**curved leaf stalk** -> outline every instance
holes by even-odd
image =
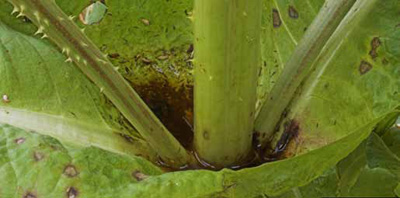
[[[48,37],[57,44],[68,57],[67,61],[73,61],[100,89],[115,105],[157,153],[162,161],[167,164],[176,167],[185,166],[189,161],[190,157],[186,151],[174,137],[169,132],[130,86],[117,71],[117,70],[107,58],[89,39],[83,32],[73,21],[73,17],[67,17],[56,4],[54,0],[9,0],[14,6],[14,13],[19,13],[16,17],[27,16],[38,28],[37,34],[43,34],[42,38]]]
[[[288,107],[291,101],[295,96],[297,90],[305,78],[313,68],[313,64],[331,36],[335,31],[350,9],[357,0],[328,0],[310,26],[289,60],[286,64],[281,76],[276,83],[270,93],[268,98],[263,105],[259,114],[256,119],[255,129],[259,133],[258,138],[259,146],[265,147],[277,131],[277,126],[279,126],[281,120],[287,115]]]
[[[260,41],[262,0],[233,0],[229,1],[223,0],[195,0],[195,46],[196,50],[195,69],[194,108],[195,116],[195,133],[194,142],[196,151],[200,158],[216,167],[223,167],[235,165],[247,157],[251,149],[256,97],[257,73],[260,64]]]

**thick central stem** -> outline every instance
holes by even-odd
[[[195,120],[195,149],[200,158],[214,166],[221,167],[236,165],[242,160],[247,157],[251,149],[252,136],[256,96],[257,74],[260,58],[260,50],[261,0],[195,0],[195,88],[194,92]]]

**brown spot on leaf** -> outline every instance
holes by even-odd
[[[66,194],[67,198],[74,198],[78,197],[79,192],[78,191],[77,189],[73,187],[69,187],[66,192]]]
[[[23,144],[25,142],[25,138],[21,137],[22,138],[18,138],[13,141],[17,144]]]
[[[64,169],[64,173],[63,171],[64,175],[65,175],[69,177],[74,177],[78,175],[79,173],[76,168],[75,166],[71,165],[67,165]]]
[[[203,137],[205,140],[209,140],[209,135],[208,131],[203,131]]]
[[[273,27],[276,28],[280,27],[282,22],[281,23],[281,19],[278,11],[279,10],[273,9],[272,17],[273,21]]]
[[[139,171],[135,170],[137,171],[135,171],[132,173],[132,177],[134,177],[137,181],[141,181],[147,178],[148,178],[148,176]]]
[[[378,37],[374,37],[370,44],[371,45],[371,49],[369,53],[369,55],[370,55],[372,59],[374,59],[378,56],[377,51],[377,50],[381,44],[381,42],[379,38]]]
[[[382,64],[384,65],[388,65],[389,63],[389,61],[385,58],[382,59]]]
[[[112,53],[108,55],[110,58],[116,58],[120,57],[120,54],[116,53]]]
[[[297,11],[293,6],[289,6],[288,12],[289,16],[290,17],[294,19],[296,19],[300,16],[299,15]]]
[[[186,52],[189,54],[190,54],[194,51],[194,47],[193,44],[190,44],[189,47]]]
[[[30,192],[26,192],[23,197],[24,198],[37,198],[37,197],[34,193]]]
[[[363,75],[372,69],[372,65],[368,62],[363,60],[363,62],[362,60],[359,67],[359,71],[361,75]]]
[[[124,138],[127,142],[132,143],[134,142],[134,139],[128,135],[122,133],[118,133],[120,136]]]
[[[40,161],[44,158],[44,154],[40,152],[36,151],[35,151],[33,155],[34,160],[36,161]]]

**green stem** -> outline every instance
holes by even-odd
[[[115,69],[110,61],[106,57],[73,22],[70,17],[66,16],[53,0],[8,0],[14,5],[15,11],[20,12],[19,16],[27,16],[39,28],[37,33],[42,33],[56,43],[66,54],[69,58],[66,60],[72,60],[106,95],[137,130],[155,151],[164,162],[172,166],[177,167],[185,165],[189,160],[189,156],[187,152],[162,124],[141,99],[138,95]]]
[[[271,92],[268,98],[262,107],[260,112],[256,120],[255,129],[259,133],[258,140],[263,148],[268,143],[276,132],[276,126],[279,126],[281,119],[287,114],[289,109],[287,109],[291,101],[295,96],[296,91],[302,82],[312,69],[313,64],[323,48],[340,23],[357,0],[328,0],[323,7],[308,29],[306,33],[289,60],[286,64],[281,76],[276,83]]]
[[[194,141],[196,151],[200,158],[217,167],[224,167],[234,165],[248,156],[251,148],[256,96],[257,74],[260,58],[261,5],[261,0],[195,0],[195,49],[196,53],[195,62],[195,81],[194,100],[195,122],[195,134]]]

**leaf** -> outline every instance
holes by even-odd
[[[315,179],[348,155],[368,136],[372,129],[383,117],[382,117],[350,133],[346,136],[328,145],[295,157],[275,162],[267,163],[255,168],[245,169],[238,171],[238,177],[233,179],[233,183],[237,182],[236,184],[235,193],[242,196],[249,195],[253,192],[258,192],[270,195],[278,195],[294,187],[303,186]]]
[[[280,75],[285,63],[287,62],[298,43],[302,38],[305,32],[315,17],[325,1],[323,0],[303,1],[297,0],[293,1],[281,0],[272,0],[270,1],[264,1],[262,25],[262,58],[263,62],[261,66],[260,76],[258,84],[258,92],[257,113],[260,109],[261,105],[265,100],[272,87]],[[291,12],[297,13],[297,18],[289,16]],[[275,22],[281,25],[274,25],[274,20],[281,23]]]
[[[396,186],[398,181],[395,176],[385,169],[379,168],[374,169],[364,169],[359,178],[357,183],[353,186],[352,190],[349,194],[349,196],[359,196],[363,197],[367,196],[372,197],[376,196],[385,197],[390,197],[394,196],[393,190]]]
[[[400,17],[397,13],[400,8],[396,1],[384,1],[370,0],[368,1],[358,1],[342,22],[322,51],[318,58],[314,63],[315,69],[306,80],[298,91],[299,93],[288,110],[288,116],[281,122],[280,133],[284,131],[284,126],[293,120],[300,125],[299,136],[288,147],[286,154],[290,156],[311,151],[322,146],[327,145],[344,136],[349,132],[374,119],[394,110],[400,104],[399,95],[400,82],[397,80],[399,71],[399,52],[398,47],[400,43],[397,25]],[[274,140],[275,145],[280,140],[278,135]]]
[[[139,157],[117,155],[94,147],[80,148],[72,147],[61,143],[53,138],[26,131],[7,125],[0,125],[0,155],[2,156],[0,160],[0,197],[29,197],[28,195],[35,197],[115,197],[117,191],[123,191],[127,185],[133,185],[142,182],[137,175],[139,174],[148,176],[146,180],[163,172],[157,167]]]
[[[400,184],[398,184],[395,190],[395,194],[398,196],[400,196]]]
[[[303,187],[295,187],[278,197],[346,197],[350,196],[359,197],[369,197],[374,196],[385,197],[394,196],[393,191],[398,184],[399,178],[391,172],[386,163],[393,157],[384,152],[377,152],[371,153],[371,151],[381,150],[383,146],[379,137],[374,133],[366,140],[354,151],[336,165],[336,169],[332,168],[319,177]],[[374,166],[368,166],[367,161],[377,161],[379,158],[381,163],[375,163]]]
[[[154,153],[122,116],[105,98],[95,86],[76,68],[71,64],[64,62],[65,58],[52,46],[39,40],[22,34],[12,30],[0,22],[0,90],[3,100],[0,104],[0,122],[10,124],[30,130],[35,130],[45,134],[84,146],[95,145],[110,151],[127,154],[141,154],[150,158],[154,158]],[[5,96],[8,101],[3,101]]]
[[[351,190],[351,189],[357,181],[360,175],[365,168],[366,167],[367,159],[365,151],[366,147],[366,145],[365,140],[363,143],[358,146],[356,150],[355,150],[351,153],[345,158],[339,162],[336,166],[338,178],[338,194],[341,195],[347,195]]]
[[[394,196],[393,191],[397,184],[400,178],[393,174],[392,166],[389,164],[393,164],[393,156],[385,150],[386,146],[376,133],[372,133],[369,138],[352,153],[338,164],[337,169],[339,174],[338,192],[338,196]]]
[[[387,130],[385,134],[381,137],[383,141],[384,141],[386,145],[391,151],[393,153],[399,157],[400,157],[400,129],[396,128],[392,128],[388,130]]]
[[[369,167],[373,168],[380,167],[384,168],[388,170],[398,177],[400,180],[400,160],[397,155],[391,152],[391,151],[386,145],[380,137],[375,134],[372,134],[370,138],[369,137],[368,146],[366,152],[366,154],[368,158],[368,163]]]
[[[303,198],[331,197],[335,197],[336,193],[338,187],[337,186],[338,180],[335,169],[331,168],[322,175],[305,186],[301,187],[296,187],[277,197],[282,198],[290,198],[294,197],[298,198],[305,197]]]
[[[317,111],[313,108],[330,104],[332,103],[319,103],[308,106],[316,114],[312,114],[309,119],[306,117],[307,113],[301,114],[301,118],[306,119],[306,127],[301,129],[308,132],[303,137],[302,143],[312,145],[302,152],[298,152],[296,157],[280,161],[265,164],[259,167],[246,169],[239,171],[233,171],[225,170],[217,172],[202,170],[195,170],[169,173],[158,176],[151,176],[138,183],[120,183],[115,181],[122,180],[128,180],[128,174],[132,171],[120,170],[114,171],[115,166],[105,169],[101,168],[116,159],[125,158],[120,156],[111,154],[94,148],[71,148],[64,145],[60,145],[69,151],[65,153],[80,153],[80,151],[85,150],[85,154],[79,155],[82,161],[82,167],[90,167],[93,172],[81,173],[88,179],[78,185],[90,190],[81,192],[94,193],[94,197],[101,195],[95,193],[103,193],[112,197],[134,197],[135,194],[139,197],[188,197],[248,197],[257,196],[263,194],[272,195],[276,195],[294,187],[303,186],[318,177],[344,157],[354,149],[362,141],[366,138],[374,126],[386,112],[390,112],[394,106],[398,105],[396,100],[392,98],[387,104],[382,102],[387,99],[384,93],[379,92],[383,83],[371,78],[367,82],[367,88],[372,87],[373,91],[365,89],[367,94],[376,93],[381,93],[374,99],[377,101],[370,105],[356,105],[349,110],[337,108],[334,104],[328,108],[323,108]],[[60,105],[55,105],[48,107],[46,102],[39,103],[38,108],[34,108],[36,104],[29,103],[31,99],[37,97],[50,98],[50,102],[55,101],[55,92],[44,89],[36,88],[34,90],[27,92],[31,95],[26,95],[19,104],[24,104],[26,99],[28,104],[23,106],[36,109],[32,113],[33,117],[40,117],[37,115],[53,115],[52,112],[64,112]],[[0,170],[1,176],[8,179],[1,179],[1,181],[20,181],[27,186],[20,189],[25,189],[35,185],[28,182],[24,183],[22,181],[28,180],[31,177],[26,177],[26,174],[20,174],[18,179],[12,176],[13,172],[8,172],[8,170],[12,170],[9,166],[15,166],[19,162],[21,167],[25,167],[25,161],[14,160],[14,163],[9,164],[7,169],[3,166]],[[337,94],[338,90],[343,91],[337,87],[334,91],[329,92],[328,96],[333,96],[340,101],[346,101],[343,103],[348,105],[358,104],[360,96],[355,94],[353,89],[345,90],[344,99]],[[394,19],[389,19],[390,22],[384,23],[383,20],[388,16],[392,16],[390,12],[382,14],[377,8],[370,16],[375,20],[382,20],[382,24],[393,24]],[[105,118],[100,114],[94,113],[93,122],[89,127],[109,125],[109,120]],[[63,69],[68,68],[69,70],[77,72],[73,67],[65,66],[60,60],[63,58],[57,53],[53,53],[45,58],[53,58],[60,62],[58,69],[64,71]],[[358,116],[358,110],[363,110],[371,105],[378,113],[368,118],[367,113],[363,112]],[[361,32],[360,39],[365,37],[363,31],[370,30],[366,24],[362,26],[358,22],[350,25],[361,29],[357,33]],[[11,105],[14,110],[22,106],[12,106],[19,101],[17,95],[9,94],[10,103],[6,105]],[[328,124],[322,125],[325,130],[315,130],[315,117],[318,121],[326,119]],[[35,183],[39,186],[47,185],[54,182],[47,182],[47,177],[53,178],[52,174],[43,174],[47,176]],[[64,193],[59,196],[65,196],[66,191],[73,192],[67,185],[63,186],[59,181],[60,192]],[[393,45],[388,41],[384,45],[391,45],[386,48],[378,48],[381,50],[395,50],[396,43],[392,39]],[[342,117],[339,123],[341,127],[334,126],[329,114],[334,119]],[[387,7],[384,5],[385,10],[388,6],[392,12],[396,6],[393,1],[389,0]],[[347,41],[343,43],[349,42],[343,50],[342,56],[348,52],[346,48],[354,49],[350,47],[353,41]],[[388,73],[392,72],[394,69],[391,62],[388,67],[381,69]],[[142,171],[149,175],[156,175],[161,173],[151,168],[154,166],[149,165],[150,169],[155,173]],[[389,173],[389,176],[381,178],[388,179],[392,179],[389,171],[372,171],[371,175],[375,175],[375,172]],[[25,64],[20,63],[21,67],[29,69],[37,64]],[[63,155],[67,154],[53,153],[55,154],[48,154],[55,159],[62,159],[57,157],[58,154]],[[34,71],[33,69],[23,75],[22,78],[30,72],[34,73],[41,70],[36,67]],[[19,38],[22,35],[14,31],[7,30],[6,32],[11,32]],[[344,75],[346,82],[351,80],[352,75],[347,74],[348,76]],[[338,65],[342,67],[337,68],[342,72],[348,69],[341,66],[339,61]],[[68,89],[69,96],[74,95],[73,89]],[[129,166],[133,160],[138,158],[133,157],[133,159],[127,158]],[[349,40],[355,40],[357,35],[355,32]],[[91,97],[85,97],[81,96],[81,100],[87,101]],[[40,41],[40,45],[47,46],[46,48],[53,49],[46,44]],[[15,141],[20,135],[11,137],[11,141]],[[363,46],[368,49],[369,42],[364,42]],[[373,74],[374,68],[363,76]],[[27,36],[23,35],[24,39],[25,37],[36,42],[37,40]],[[21,53],[20,57],[28,50],[20,51],[16,54]],[[91,106],[83,106],[77,110],[89,108]],[[76,83],[81,81],[72,80],[67,83]],[[69,1],[61,1],[65,4],[73,4]],[[330,72],[338,72],[335,66]],[[99,94],[98,90],[93,90],[94,95]],[[319,132],[329,138],[323,139]],[[45,78],[39,75],[31,75],[34,77]],[[396,61],[394,55],[389,61]],[[103,108],[106,102],[98,105]],[[358,72],[356,68],[353,68],[352,72]],[[39,139],[43,137],[33,133]],[[63,169],[58,169],[59,176]],[[3,187],[0,187],[0,192],[3,193]],[[379,71],[373,76],[379,76]],[[83,83],[88,81],[83,78],[82,78]],[[393,90],[398,89],[393,84]],[[48,95],[41,95],[44,91]],[[71,100],[74,104],[78,100]],[[36,170],[30,167],[26,166],[31,170]],[[47,87],[48,85],[38,86],[41,87]],[[340,75],[334,75],[334,77],[340,77]],[[66,120],[62,116],[60,120]],[[55,163],[50,167],[56,167]],[[109,182],[103,182],[107,180],[111,178]],[[45,113],[36,114],[40,111]],[[380,78],[386,80],[391,78],[382,78]],[[6,183],[10,186],[12,182]],[[87,186],[81,184],[86,182]],[[199,183],[203,185],[192,185]],[[121,18],[123,18],[123,14],[120,14]],[[11,38],[11,33],[7,35]],[[77,123],[74,119],[72,123]],[[49,134],[54,133],[49,130]],[[45,160],[50,159],[45,156]],[[116,162],[116,167],[120,162]],[[103,118],[107,121],[102,122]],[[50,170],[46,167],[45,171]],[[330,79],[336,83],[341,83],[335,81]],[[27,155],[32,158],[33,155]],[[111,186],[115,188],[106,188]],[[50,153],[45,150],[46,154]],[[85,87],[80,85],[77,87]],[[14,130],[20,131],[18,128]],[[364,178],[372,178],[368,176]],[[311,104],[307,101],[306,104]],[[88,86],[91,87],[90,82]],[[335,113],[340,112],[337,114],[330,114]],[[83,115],[91,116],[81,113]],[[313,139],[314,136],[318,138]],[[77,74],[72,76],[78,76]],[[56,104],[60,103],[52,102]],[[117,124],[115,126],[121,126]],[[25,134],[23,131],[21,134]],[[320,139],[322,141],[316,141]],[[107,157],[111,155],[113,157]],[[45,82],[48,83],[47,79]],[[59,74],[60,79],[62,79]],[[80,77],[75,78],[80,79]],[[15,150],[10,150],[14,152]]]
[[[168,1],[160,1],[156,0],[142,1],[121,0],[117,1],[107,1],[106,5],[109,9],[100,23],[93,25],[83,25],[80,21],[76,21],[78,25],[85,29],[85,33],[105,54],[109,54],[110,59],[114,65],[120,68],[120,73],[131,83],[137,88],[141,85],[153,82],[167,81],[168,85],[177,89],[192,85],[192,77],[191,73],[192,67],[191,59],[191,54],[193,50],[191,45],[193,40],[192,25],[190,18],[193,14],[193,1],[182,0]],[[64,11],[72,15],[77,16],[88,4],[87,0],[67,1],[58,0],[57,3]]]

